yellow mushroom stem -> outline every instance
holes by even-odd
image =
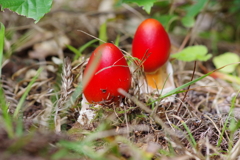
[[[167,63],[164,64],[164,65],[160,67],[157,71],[149,73],[150,72],[145,72],[146,79],[148,86],[149,86],[153,89],[162,90],[163,88],[172,87],[173,85],[170,79],[169,80],[169,76],[173,76],[168,74],[171,74],[169,73],[168,72],[167,67]]]

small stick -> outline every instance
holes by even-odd
[[[178,116],[181,108],[182,108],[182,104],[184,101],[189,90],[191,85],[189,85],[182,100],[177,110],[177,114]],[[192,73],[191,80],[189,81],[192,81],[195,74],[196,68],[196,60],[194,63],[193,75]]]

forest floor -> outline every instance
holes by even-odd
[[[11,129],[0,123],[0,159],[8,160],[77,159],[162,159],[166,160],[201,159],[237,159],[240,152],[239,127],[240,111],[239,92],[238,94],[239,84],[234,82],[229,82],[224,79],[208,76],[175,94],[173,102],[158,98],[161,94],[141,94],[137,85],[138,77],[138,72],[133,73],[134,80],[128,96],[123,99],[121,106],[114,104],[107,104],[97,108],[92,108],[98,114],[91,124],[82,125],[77,121],[81,107],[82,95],[76,97],[75,101],[70,103],[72,96],[78,85],[86,64],[86,60],[99,43],[93,37],[99,37],[100,24],[107,19],[115,19],[107,21],[107,42],[115,42],[119,37],[119,47],[130,54],[132,38],[137,27],[143,19],[149,16],[138,8],[134,8],[134,12],[126,6],[114,11],[99,11],[100,1],[94,2],[90,0],[86,2],[74,0],[66,4],[62,1],[56,2],[51,11],[38,23],[34,25],[33,20],[22,17],[7,10],[1,13],[2,23],[6,26],[5,59],[2,71],[2,83],[6,99],[9,104],[8,113],[14,114],[18,105],[34,76],[38,73],[38,69],[42,67],[41,72],[32,86],[23,104],[17,121],[13,121],[13,127],[14,136],[11,137]],[[211,60],[204,62],[182,62],[171,58],[174,74],[174,82],[176,87],[181,86],[192,80],[196,79],[215,69]],[[171,50],[172,54],[176,53],[182,46],[187,36],[169,33],[172,45]],[[217,43],[218,53],[229,51],[240,54],[240,50],[236,43],[222,42]],[[211,41],[197,37],[193,44],[201,44],[207,46],[211,52]],[[76,56],[73,48],[80,48],[82,55]],[[90,40],[92,44],[84,47]],[[2,112],[1,121],[5,120]],[[69,57],[68,61],[64,57]]]

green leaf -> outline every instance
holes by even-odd
[[[208,0],[197,0],[193,1],[196,3],[194,5],[190,5],[190,6],[186,8],[186,14],[182,19],[182,24],[186,27],[193,27],[193,26],[195,22],[195,21],[194,17],[203,9],[206,4]]]
[[[33,18],[35,21],[36,24],[44,15],[50,11],[52,4],[53,0],[0,0],[0,4],[2,8],[3,9],[8,8],[8,9],[13,11],[21,15],[25,16],[29,18]]]
[[[190,46],[175,54],[171,55],[172,58],[175,58],[182,61],[187,61],[187,62],[199,60],[200,61],[206,61],[212,57],[212,55],[211,54],[207,54],[208,51],[206,47],[201,45],[196,45],[198,46]]]
[[[239,56],[237,54],[229,52],[225,53],[221,55],[217,56],[213,58],[213,62],[216,68],[218,68],[231,63],[239,62],[240,60]],[[226,67],[221,70],[221,72],[227,73],[231,73],[235,71],[235,69],[238,64],[233,64],[235,65],[231,65]]]
[[[149,14],[150,14],[151,10],[151,8],[157,0],[122,0],[122,2],[127,3],[135,3],[139,6],[142,6],[145,11]]]

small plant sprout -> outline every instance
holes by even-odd
[[[108,104],[113,102],[118,104],[124,96],[118,92],[120,88],[127,92],[131,86],[131,75],[130,70],[122,52],[113,44],[109,43],[105,43],[96,48],[96,49],[92,54],[87,64],[84,72],[83,77],[86,76],[87,72],[92,69],[92,66],[98,56],[99,57],[98,64],[94,69],[94,71],[86,85],[83,90],[83,95],[84,93],[82,104],[82,110],[80,111],[80,115],[78,121],[82,124],[84,124],[82,120],[83,118],[83,114],[87,112],[88,124],[94,116],[91,111],[89,114],[89,107],[86,103],[96,104],[94,105]]]
[[[132,45],[132,52],[133,56],[139,59],[136,64],[143,67],[145,74],[145,78],[143,75],[140,79],[141,92],[144,93],[154,92],[158,91],[163,94],[175,88],[173,80],[173,72],[171,64],[168,61],[170,53],[170,49],[171,45],[168,35],[163,27],[159,21],[150,18],[145,20],[141,23],[137,29],[136,33],[135,33]]]

